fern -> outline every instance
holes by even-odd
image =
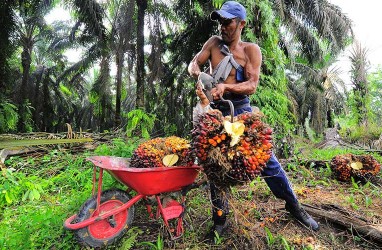
[[[0,99],[0,133],[9,132],[7,131],[15,130],[18,122],[19,116],[17,112],[17,107],[13,104],[6,100],[1,101]]]
[[[120,248],[118,249],[122,250],[126,250],[133,249],[131,248],[135,245],[137,236],[142,233],[142,230],[139,229],[135,227],[133,227],[128,231],[126,236],[125,236],[122,244]]]

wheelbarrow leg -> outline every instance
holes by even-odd
[[[154,215],[152,211],[152,206],[150,202],[146,196],[144,198],[144,202],[147,210],[149,214],[149,217],[150,219],[154,218]]]
[[[102,189],[103,173],[103,168],[100,168],[98,184],[97,195],[97,205],[96,209],[97,213],[99,212],[100,204]]]
[[[97,194],[97,205],[96,209],[98,213],[98,211],[100,206],[100,202],[102,190],[103,174],[103,168],[98,168],[100,169],[98,177]],[[92,195],[94,196],[96,192],[97,173],[97,168],[98,167],[94,166],[93,173],[93,180]]]
[[[184,206],[179,203],[178,201],[170,199],[166,204],[162,204],[161,199],[160,201],[160,196],[156,196],[158,207],[157,214],[161,215],[164,223],[168,232],[172,241],[173,240],[180,238],[183,234],[184,231],[183,226],[183,220]],[[176,228],[171,228],[170,225],[169,220],[171,220],[172,219],[176,219],[177,221]]]

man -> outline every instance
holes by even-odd
[[[219,102],[219,97],[221,96],[232,101],[235,107],[234,116],[247,111],[251,113],[251,108],[248,95],[254,94],[258,85],[262,58],[261,52],[259,46],[255,44],[241,41],[241,33],[246,23],[246,10],[242,5],[234,1],[229,1],[224,3],[220,10],[211,12],[211,19],[219,22],[219,27],[221,36],[213,36],[204,44],[200,52],[199,51],[188,66],[188,70],[191,76],[198,78],[201,73],[200,67],[209,61],[211,74],[217,84],[216,87],[211,89],[211,94],[214,100],[211,106],[222,111],[223,115],[230,115],[229,107]],[[306,226],[314,230],[318,230],[319,226],[315,220],[311,218],[301,206],[298,201],[293,191],[284,171],[274,155],[273,154],[262,174],[266,182],[275,196],[284,200],[286,210],[290,212],[292,216]],[[228,204],[226,195],[230,190],[220,190],[210,183],[211,194],[211,198],[213,205],[213,217],[214,225],[208,237],[213,238],[216,232],[221,235],[227,226],[226,216],[228,212]],[[197,93],[205,105],[208,102],[198,86]]]

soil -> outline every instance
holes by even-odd
[[[264,181],[259,181],[253,186],[246,186],[236,187],[232,189],[233,194],[230,200],[231,213],[229,217],[229,228],[223,235],[222,242],[218,245],[211,245],[202,242],[212,224],[209,213],[210,207],[208,196],[208,188],[204,187],[190,192],[187,197],[188,201],[188,212],[186,216],[186,233],[181,239],[169,245],[167,240],[164,249],[293,249],[338,249],[382,249],[382,244],[371,240],[364,236],[352,232],[347,229],[322,218],[315,218],[320,226],[320,230],[315,232],[307,228],[292,218],[284,208],[284,202],[275,198],[269,191]],[[288,173],[293,176],[294,189],[301,203],[319,207],[328,204],[333,204],[344,209],[354,216],[365,219],[377,227],[382,228],[382,203],[381,194],[372,200],[372,204],[367,207],[362,205],[361,196],[355,198],[358,208],[352,207],[347,198],[351,195],[352,184],[333,182],[334,185],[324,186],[317,185],[312,188],[298,181],[305,179],[298,173]],[[143,222],[148,220],[146,211],[140,210],[137,214],[134,225],[142,229],[145,233],[140,235],[136,242],[150,242],[156,244],[159,233],[163,235],[164,229],[161,223],[157,221]],[[274,239],[274,244],[270,243],[269,236],[264,229],[268,228]],[[314,168],[311,174],[316,175]],[[137,249],[150,249],[142,247]]]

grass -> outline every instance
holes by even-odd
[[[317,233],[307,230],[294,221],[283,208],[283,202],[274,197],[263,180],[259,177],[247,185],[232,188],[231,211],[229,218],[231,226],[226,234],[218,238],[218,245],[210,246],[201,241],[212,224],[208,188],[204,187],[190,191],[187,197],[186,231],[183,237],[175,242],[173,247],[169,248],[161,221],[149,219],[143,204],[136,204],[136,216],[132,227],[121,241],[106,249],[270,249],[375,249],[375,245],[350,232],[340,230],[321,220],[321,230]],[[0,245],[0,249],[83,249],[76,241],[72,232],[63,229],[63,221],[78,210],[85,200],[91,196],[92,184],[92,165],[84,159],[91,154],[72,155],[53,150],[48,154],[40,157],[28,158],[13,157],[7,160],[0,176]],[[310,204],[331,203],[339,205],[352,212],[373,220],[376,223],[382,223],[382,213],[379,209],[382,205],[382,194],[379,187],[371,183],[363,185],[357,182],[343,183],[334,180],[329,166],[321,168],[300,167],[297,161],[285,165],[286,171],[301,202]],[[329,160],[336,155],[350,152],[362,154],[358,151],[338,150],[306,150],[301,153],[296,152],[296,159]],[[105,174],[103,190],[113,187],[125,188],[109,175]],[[118,150],[125,151],[125,146],[118,140]],[[382,156],[374,155],[378,161],[382,163]],[[112,150],[103,146],[102,151]]]

